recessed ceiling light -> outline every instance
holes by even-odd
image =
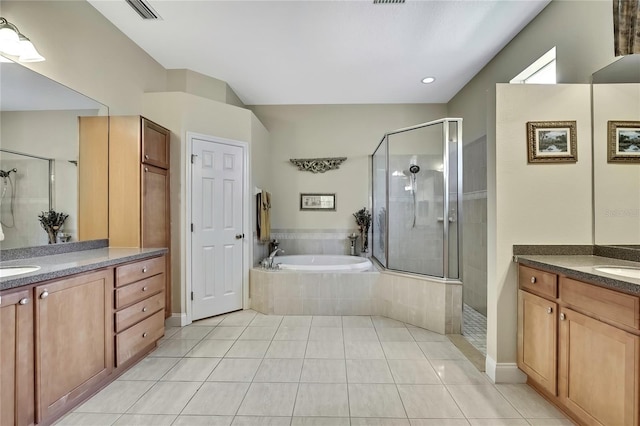
[[[422,83],[427,84],[433,83],[435,81],[435,77],[426,77],[422,79]]]

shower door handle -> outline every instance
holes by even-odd
[[[454,216],[450,216],[448,219],[449,222],[452,223],[456,221],[456,218]],[[442,217],[438,217],[437,220],[439,222],[444,222],[444,218]]]

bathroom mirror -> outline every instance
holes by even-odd
[[[57,241],[78,241],[80,169],[79,158],[79,117],[92,116],[108,116],[108,107],[71,89],[20,65],[0,57],[0,151],[0,222],[5,238],[0,243],[0,249],[21,248],[48,244],[48,237],[38,218],[39,214],[50,209],[68,214]],[[105,231],[103,235],[91,235],[90,239],[109,238]],[[104,140],[108,140],[108,131],[105,126]],[[105,205],[108,194],[104,193]]]
[[[629,55],[621,58],[592,75],[593,160],[594,210],[594,244],[599,245],[611,245],[640,246],[640,154],[636,160],[635,150],[640,149],[640,133],[632,127],[626,136],[631,141],[626,158],[632,157],[630,161],[610,161],[608,154],[609,145],[616,147],[616,126],[610,127],[609,122],[640,122],[640,55]]]

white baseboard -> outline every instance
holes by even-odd
[[[525,383],[528,377],[517,367],[516,363],[497,363],[487,355],[485,366],[486,373],[493,382],[494,383]]]
[[[167,318],[165,321],[165,326],[168,327],[183,327],[187,325],[188,325],[186,313],[172,313],[171,317]]]

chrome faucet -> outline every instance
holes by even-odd
[[[267,259],[267,266],[269,269],[273,269],[273,264],[274,258],[277,254],[278,252],[285,253],[285,252],[283,249],[277,248],[276,249],[272,251],[269,255]]]

